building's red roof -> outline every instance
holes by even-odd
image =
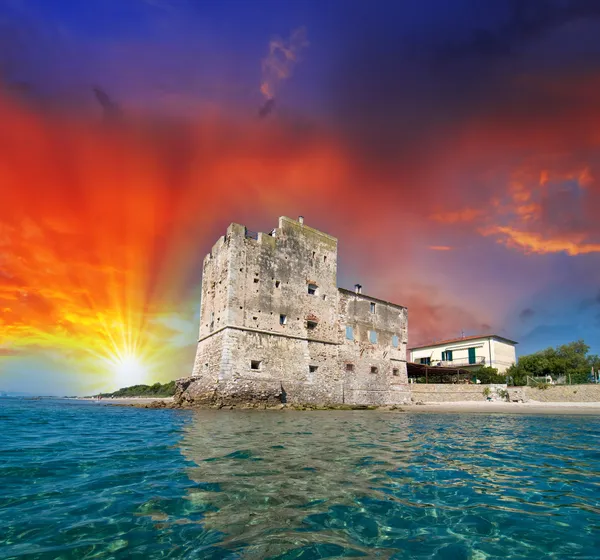
[[[414,350],[424,348],[441,346],[453,343],[472,340],[482,339],[486,339],[495,338],[507,342],[511,344],[518,344],[518,342],[511,340],[501,336],[492,334],[493,335],[475,335],[456,338],[438,341],[435,341],[429,344],[425,344],[418,346],[408,348],[408,350]]]

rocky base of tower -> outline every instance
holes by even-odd
[[[215,385],[208,385],[203,379],[195,377],[188,377],[176,381],[176,390],[173,401],[180,406],[219,406],[262,405],[275,406],[286,402],[286,395],[282,387],[275,384],[234,384],[222,383]]]
[[[295,383],[297,384],[264,381],[232,380],[215,383],[202,377],[187,377],[176,381],[175,406],[182,407],[206,406],[211,407],[272,407],[280,405],[301,406],[315,406],[329,408],[348,406],[388,406],[410,404],[411,395],[407,388],[384,391],[368,391],[346,387],[341,385],[325,387],[314,384]]]

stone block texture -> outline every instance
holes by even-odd
[[[188,400],[231,402],[277,402],[331,404],[398,404],[410,401],[406,372],[407,308],[337,287],[337,239],[293,219],[281,217],[277,228],[268,234],[249,232],[243,225],[232,224],[204,259],[198,348],[191,379],[186,390]]]

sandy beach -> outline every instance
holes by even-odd
[[[420,405],[415,405],[405,408],[406,411],[424,413],[487,413],[520,414],[565,415],[600,415],[600,402],[531,402],[524,403],[459,401],[461,402],[435,403],[427,403]]]

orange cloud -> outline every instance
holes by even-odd
[[[578,237],[574,239],[552,238],[544,238],[543,234],[515,230],[509,227],[498,226],[482,230],[483,235],[502,235],[498,242],[509,247],[520,249],[527,253],[545,254],[549,253],[564,252],[571,256],[600,252],[600,243],[586,243],[582,237]]]
[[[302,50],[308,46],[308,42],[306,38],[306,30],[303,26],[294,30],[287,41],[280,38],[275,38],[270,41],[269,48],[269,54],[262,62],[262,69],[263,75],[260,90],[267,100],[274,98],[278,87],[281,82],[291,76],[294,67],[299,60],[299,56]]]

